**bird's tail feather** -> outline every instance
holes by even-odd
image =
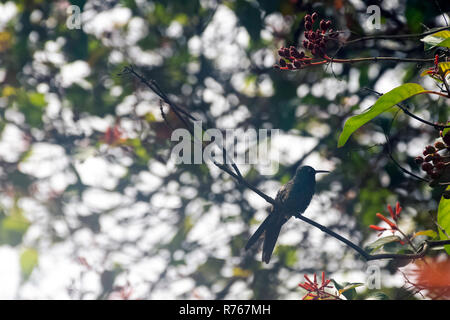
[[[255,244],[256,242],[271,223],[271,222],[274,218],[274,215],[270,213],[258,228],[255,232],[250,238],[247,243],[245,247],[245,250],[247,250]]]
[[[273,251],[279,235],[283,223],[279,223],[272,225],[266,229],[266,230],[263,247],[262,256],[262,260],[267,264],[269,263]]]

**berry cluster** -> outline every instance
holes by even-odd
[[[434,146],[430,145],[426,146],[423,152],[423,156],[419,156],[415,158],[415,162],[420,165],[423,171],[434,180],[441,178],[446,168],[450,166],[450,160],[449,156],[441,155],[439,152],[441,151],[450,150],[450,132],[447,132],[444,136],[441,130],[442,141],[437,141]]]
[[[311,52],[312,57],[308,56],[302,51],[299,52],[293,45],[288,48],[283,47],[278,50],[279,57],[280,55],[279,65],[275,65],[274,68],[285,70],[293,70],[300,69],[306,66],[326,63],[330,58],[325,54],[327,42],[330,38],[336,38],[339,34],[330,29],[331,21],[322,19],[319,23],[319,27],[315,30],[313,30],[314,22],[318,20],[318,15],[315,11],[312,15],[305,15],[305,25],[304,23],[305,30],[304,35],[306,39],[303,42],[303,47]],[[313,57],[320,58],[325,60],[313,62]]]
[[[289,48],[282,47],[277,51],[280,56],[279,65],[275,65],[274,68],[282,69],[287,70],[301,69],[302,67],[311,63],[312,58],[305,55],[304,51],[299,52],[293,45]],[[290,62],[286,62],[287,59]]]
[[[323,57],[325,54],[326,44],[329,37],[337,37],[338,34],[333,31],[330,27],[331,25],[331,21],[322,19],[319,24],[319,28],[313,31],[313,23],[318,19],[318,15],[315,11],[312,15],[305,15],[305,30],[304,35],[307,40],[303,40],[303,47],[311,52],[313,56]]]

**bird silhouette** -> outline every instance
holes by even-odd
[[[309,166],[299,166],[296,170],[294,177],[281,187],[277,194],[275,200],[278,205],[270,207],[268,218],[267,217],[248,241],[245,247],[246,250],[253,246],[260,237],[264,234],[264,239],[262,255],[262,259],[265,263],[269,263],[282,226],[293,216],[303,213],[309,205],[312,198],[315,192],[315,187],[316,183],[315,176],[318,173],[330,172],[323,170],[316,170]]]

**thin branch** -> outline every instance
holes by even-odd
[[[349,64],[364,62],[375,62],[390,61],[397,62],[420,63],[433,63],[435,58],[428,58],[424,59],[420,58],[411,58],[389,57],[368,57],[358,58],[342,59],[329,56],[325,54],[320,60],[315,60],[312,58],[307,57],[298,59],[294,57],[287,57],[291,61],[300,61],[304,63],[299,66],[292,66],[292,64],[286,65],[285,66],[275,65],[275,67],[281,70],[290,70],[294,71],[309,68],[307,67],[322,65],[328,63],[343,63],[341,64],[351,63]],[[447,97],[444,94],[432,91],[427,92],[428,93],[438,94]]]
[[[174,130],[172,126],[170,124],[163,109],[163,100],[160,100],[160,112],[162,116],[164,121],[168,128],[172,131]]]
[[[368,62],[366,61],[373,62],[385,61],[404,62],[408,62],[423,63],[434,62],[434,58],[428,58],[424,59],[416,58],[411,58],[389,57],[369,57],[357,58],[343,59],[333,58],[333,59],[326,55],[325,56],[324,58],[329,62],[342,63],[351,63]]]
[[[391,160],[399,169],[405,173],[414,177],[419,180],[429,183],[430,181],[419,176],[411,172],[403,167],[396,161],[391,152],[388,152],[388,155]]]
[[[448,83],[446,79],[446,75],[445,74],[441,76],[441,79],[446,89],[447,95],[447,97],[450,97],[450,88]]]
[[[160,99],[166,103],[174,112],[177,117],[182,121],[186,128],[190,131],[193,136],[196,141],[197,139],[196,135],[192,133],[192,127],[189,121],[185,117],[192,121],[196,121],[198,120],[194,117],[187,111],[173,102],[164,92],[154,80],[149,81],[141,75],[134,70],[133,66],[126,66],[121,74],[120,72],[119,75],[131,74],[136,77],[156,94],[160,97]],[[236,171],[236,175],[239,179],[243,179],[240,171],[236,165],[233,161],[228,155],[224,146],[222,149],[225,158],[229,160],[232,168]],[[226,167],[226,165],[223,166]]]
[[[409,108],[404,106],[400,103],[396,104],[404,113],[413,118],[423,123],[433,127],[438,130],[442,130],[446,128],[450,128],[450,125],[447,125],[436,123],[431,122],[417,116],[412,113],[407,109]],[[383,94],[374,90],[370,88],[364,87],[363,89],[371,92],[374,93],[379,96],[382,96]],[[437,92],[431,91],[426,91],[422,93],[433,93],[441,95],[445,97],[447,97],[447,96]]]
[[[392,254],[388,253],[384,254],[378,254],[372,255],[368,253],[363,249],[349,240],[343,237],[335,232],[320,224],[298,213],[295,217],[302,220],[311,225],[319,229],[323,232],[331,236],[344,243],[359,253],[365,260],[369,261],[373,260],[392,259],[418,259],[424,257],[428,250],[432,248],[450,244],[450,240],[429,241],[425,241],[415,254]]]
[[[449,25],[444,27],[438,28],[433,30],[425,31],[427,32],[417,34],[395,35],[378,35],[366,36],[356,39],[344,42],[343,46],[353,44],[361,41],[374,40],[394,40],[405,39],[422,37],[433,34],[437,32],[450,29]]]

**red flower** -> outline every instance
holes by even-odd
[[[383,232],[384,231],[388,230],[385,228],[374,225],[370,225],[369,227],[374,230]]]
[[[300,283],[299,286],[307,291],[307,294],[303,298],[303,300],[330,300],[328,299],[336,300],[340,298],[324,290],[327,288],[334,288],[328,285],[331,281],[330,279],[326,280],[324,271],[322,273],[322,277],[320,286],[317,280],[317,276],[318,275],[314,274],[314,281],[311,281],[305,273],[304,277],[306,281],[305,283]]]
[[[384,216],[380,213],[376,213],[376,215],[377,217],[385,222],[390,226],[392,231],[397,230],[398,228],[396,224]]]
[[[380,219],[385,222],[389,225],[390,229],[374,225],[371,225],[368,227],[374,230],[383,232],[384,231],[389,230],[393,232],[394,233],[397,229],[398,231],[398,227],[396,223],[399,218],[402,208],[399,203],[400,202],[397,202],[395,208],[395,212],[392,207],[392,206],[388,204],[387,207],[391,217],[395,222],[392,221],[380,213],[376,213],[376,216]]]

